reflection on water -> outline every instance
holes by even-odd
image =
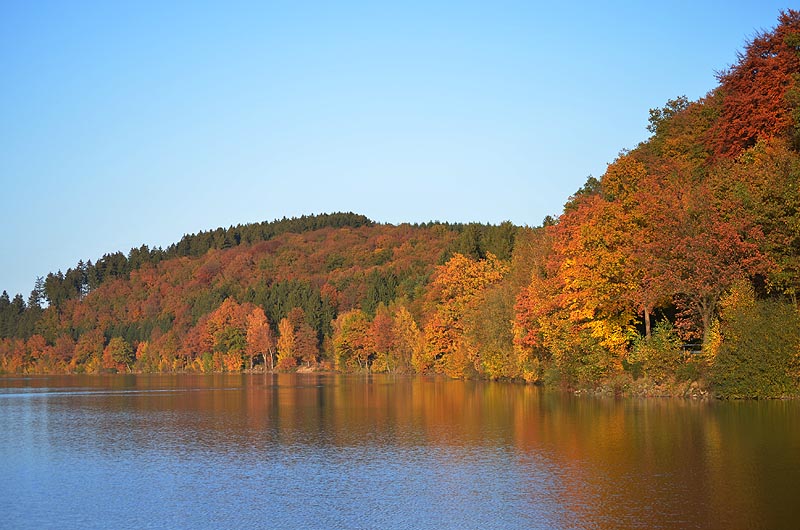
[[[571,396],[522,385],[437,379],[286,374],[274,375],[53,377],[0,379],[0,528],[134,528],[307,527],[330,528],[620,528],[791,527],[800,511],[794,495],[800,485],[800,404],[792,401],[727,403],[672,400],[613,400]]]

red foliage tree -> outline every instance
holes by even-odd
[[[300,361],[305,363],[309,366],[316,362],[319,351],[317,335],[314,329],[306,322],[304,309],[295,306],[289,313],[287,317],[293,328],[295,339],[295,352]]]
[[[781,13],[778,25],[773,31],[757,35],[739,55],[737,63],[719,75],[720,85],[717,89],[722,98],[719,118],[710,131],[709,140],[715,155],[733,157],[745,149],[754,145],[758,140],[787,134],[794,123],[793,110],[788,96],[792,90],[798,90],[797,79],[800,69],[800,11],[788,10]]]
[[[699,331],[706,345],[720,298],[735,282],[768,271],[768,261],[759,248],[762,235],[759,227],[755,226],[743,210],[724,211],[706,184],[690,187],[675,179],[649,188],[650,200],[642,200],[642,205],[648,209],[647,218],[657,230],[654,237],[643,245],[641,261],[650,265],[645,275],[657,290],[671,294],[683,312],[677,324],[690,336]]]

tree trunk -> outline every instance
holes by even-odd
[[[715,305],[706,301],[700,302],[700,311],[703,325],[702,336],[702,349],[705,354],[710,341],[711,325]]]
[[[644,308],[644,312],[645,334],[646,338],[649,339],[651,338],[651,330],[650,313],[649,308],[645,306]]]

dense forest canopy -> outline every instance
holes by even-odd
[[[0,370],[9,373],[131,371],[211,371],[325,369],[359,372],[440,373],[450,376],[514,379],[579,388],[605,387],[648,393],[675,393],[684,388],[713,388],[718,396],[761,397],[797,394],[800,387],[800,319],[797,300],[800,278],[800,11],[786,10],[773,30],[756,35],[738,56],[738,62],[718,75],[719,85],[697,102],[680,96],[649,112],[651,138],[618,156],[599,179],[592,177],[567,201],[560,216],[546,219],[542,227],[441,223],[389,226],[352,213],[322,214],[189,234],[166,249],[141,247],[108,255],[38,279],[29,297],[0,295]]]

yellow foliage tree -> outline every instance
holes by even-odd
[[[394,311],[393,318],[392,328],[394,339],[394,346],[393,350],[397,361],[397,371],[401,373],[408,373],[414,370],[420,372],[424,370],[417,370],[418,359],[422,350],[421,333],[412,315],[405,306],[400,306]]]
[[[374,341],[372,336],[370,323],[367,316],[363,311],[357,309],[343,313],[334,321],[333,342],[336,368],[343,371],[359,371],[368,370],[371,362],[374,358]]]
[[[508,266],[492,254],[488,252],[486,259],[474,260],[456,252],[448,262],[437,268],[432,290],[432,301],[436,308],[433,315],[425,326],[425,353],[417,364],[422,368],[432,367],[435,371],[455,378],[469,376],[474,371],[477,348],[466,340],[464,316],[480,299],[480,294],[488,287],[501,281],[508,270]]]
[[[288,318],[283,318],[279,323],[278,329],[279,335],[277,342],[277,360],[276,369],[283,371],[291,370],[297,366],[295,338],[294,328]]]

